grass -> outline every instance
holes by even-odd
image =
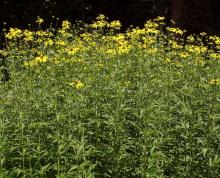
[[[104,177],[121,178],[125,177],[142,178],[217,178],[220,174],[220,91],[220,53],[220,38],[216,36],[210,37],[203,33],[198,36],[192,35],[184,39],[186,33],[178,28],[164,27],[163,18],[159,17],[153,21],[147,21],[143,29],[137,28],[129,29],[125,32],[120,32],[120,21],[108,22],[101,14],[93,24],[79,25],[72,25],[66,20],[58,30],[51,27],[45,30],[41,29],[43,19],[37,19],[38,29],[30,30],[11,29],[6,35],[7,48],[0,51],[4,64],[1,68],[7,69],[10,74],[10,81],[0,83],[0,178],[13,178],[17,177],[28,178],[34,177],[43,178],[100,178]],[[3,79],[5,73],[1,72]]]

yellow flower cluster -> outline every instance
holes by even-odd
[[[167,27],[166,29],[168,29],[166,30],[174,34],[179,35],[183,35],[184,33],[185,32],[178,28]]]
[[[23,34],[24,36],[24,41],[33,41],[34,39],[34,33],[28,30],[24,30]]]
[[[39,56],[34,59],[30,61],[26,61],[24,62],[24,66],[28,67],[32,67],[35,66],[40,63],[44,63],[47,62],[48,58],[49,57],[45,56],[41,55],[43,56]]]
[[[72,25],[68,20],[64,20],[66,21],[63,21],[61,26],[63,26],[58,30],[58,34],[62,36],[63,37],[71,37],[72,34],[68,32],[70,29]]]
[[[50,60],[49,63],[53,62],[60,65],[60,61],[65,62],[70,62],[83,64],[84,56],[90,56],[95,57],[97,55],[112,59],[116,56],[125,55],[139,51],[141,51],[147,55],[153,56],[158,55],[168,64],[174,65],[180,68],[183,66],[181,62],[186,62],[190,59],[191,63],[202,66],[206,63],[204,57],[211,59],[220,60],[220,55],[219,50],[213,50],[201,43],[201,39],[194,35],[191,35],[187,37],[185,46],[183,43],[183,36],[185,31],[178,28],[170,27],[166,27],[166,34],[160,29],[164,29],[164,17],[159,17],[154,20],[149,20],[145,23],[143,28],[132,28],[122,33],[117,32],[121,27],[120,21],[110,21],[103,15],[99,15],[91,25],[87,25],[85,29],[81,29],[76,33],[71,33],[76,31],[74,31],[70,22],[66,20],[62,22],[62,26],[58,29],[56,34],[51,30],[41,30],[39,27],[37,31],[23,30],[12,27],[6,35],[9,44],[19,40],[22,42],[18,44],[23,44],[27,46],[28,44],[35,45],[34,48],[43,47],[44,51],[39,51],[38,55],[43,54],[30,61],[23,62],[25,66],[34,66],[40,63],[44,63],[49,60],[47,56],[52,56],[53,60]],[[220,38],[216,36],[213,36],[209,38],[211,44],[220,49]],[[43,23],[43,19],[39,18],[36,21],[39,25]],[[201,33],[199,37],[206,37],[206,33]],[[81,59],[79,63],[77,59]],[[34,55],[37,54],[33,51]]]
[[[10,32],[5,35],[6,38],[12,40],[10,39],[18,38],[22,36],[22,30],[21,30],[17,28],[10,28],[9,31]]]
[[[101,29],[105,27],[107,27],[108,22],[106,20],[105,16],[101,14],[96,18],[97,20],[97,21],[91,24],[91,27],[95,29],[101,28],[99,29]]]
[[[214,41],[214,42],[216,45],[220,45],[220,37],[214,36],[210,36],[209,39],[213,41]]]
[[[121,27],[121,22],[118,20],[110,22],[110,23],[108,22],[106,17],[102,14],[101,14],[95,19],[98,21],[93,22],[90,26],[95,29],[100,29],[107,28],[119,30]]]
[[[10,28],[8,33],[5,35],[6,39],[11,40],[16,39],[20,38],[18,39],[24,38],[21,40],[24,40],[26,42],[35,41],[35,39],[37,39],[36,42],[40,42],[40,43],[46,40],[45,39],[45,38],[49,38],[53,36],[54,35],[50,32],[45,31],[41,30],[35,32],[28,30],[21,31],[23,30],[16,28]]]
[[[117,29],[119,30],[121,28],[121,24],[120,21],[116,20],[118,21],[114,21],[110,22],[111,23],[107,26],[110,28]]]
[[[38,38],[41,37],[46,37],[44,38],[48,37],[52,37],[54,35],[52,33],[47,31],[39,30],[40,31],[36,31],[36,33],[35,33]]]
[[[185,51],[179,53],[180,58],[182,58],[186,59],[186,58],[190,57],[190,54]]]

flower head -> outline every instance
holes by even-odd
[[[45,21],[41,18],[39,17],[38,17],[37,18],[36,23],[40,25]]]
[[[84,86],[84,84],[79,80],[75,80],[72,82],[68,84],[74,87],[78,90],[82,89]]]
[[[77,80],[76,81],[76,85],[75,85],[78,90],[84,87],[84,85],[81,81]]]
[[[220,78],[216,79],[213,79],[209,81],[209,84],[214,85],[220,85]]]

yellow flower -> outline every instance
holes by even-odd
[[[170,58],[166,58],[165,61],[167,63],[171,63],[171,59]]]
[[[104,52],[107,52],[105,53],[111,56],[113,56],[117,54],[116,50],[114,49],[108,49]]]
[[[191,35],[187,37],[187,42],[189,42],[193,43],[195,40],[195,38]]]
[[[164,21],[165,19],[165,17],[158,16],[155,20],[156,21]]]
[[[132,29],[131,33],[129,30],[129,33],[128,31],[126,35],[132,39],[136,39],[140,37],[141,36],[145,35],[146,33],[146,29],[143,29],[136,28]]]
[[[115,35],[117,36],[112,36],[112,39],[117,42],[120,42],[125,40],[125,38],[124,34],[120,34],[122,33]]]
[[[149,49],[146,51],[150,54],[156,54],[158,50],[157,48],[150,48],[152,49]]]
[[[210,59],[211,58],[219,60],[220,58],[220,54],[218,53],[211,53],[210,55]]]
[[[209,40],[213,41],[216,45],[220,45],[220,37],[215,36],[211,36],[210,35]]]
[[[196,54],[200,54],[201,52],[201,47],[200,46],[192,45],[186,45],[185,47],[188,52]],[[205,48],[203,48],[202,51],[203,52],[207,49]]]
[[[180,52],[179,55],[180,57],[185,59],[189,57],[190,56],[189,53],[185,52]]]
[[[131,47],[129,46],[122,46],[124,45],[120,46],[117,48],[118,53],[120,54],[124,54],[129,53]]]
[[[37,63],[34,59],[33,61],[26,61],[24,62],[24,66],[28,67],[32,67],[38,64]]]
[[[42,18],[38,17],[37,18],[36,23],[38,23],[40,26],[44,21]]]
[[[183,46],[179,45],[176,41],[170,40],[169,42],[171,46],[172,49],[179,49],[183,48]]]
[[[59,40],[55,42],[56,44],[62,46],[66,45],[65,41],[61,40]]]
[[[172,33],[176,34],[183,35],[184,31],[180,30],[182,29],[177,28],[167,27],[167,30]]]
[[[67,20],[66,20],[62,22],[62,30],[66,30],[70,29],[71,25],[71,23]]]
[[[91,24],[91,25],[92,28],[96,29],[100,28],[101,29],[107,26],[108,26],[108,22],[105,20],[106,18],[104,15],[100,14],[96,19],[98,20],[94,22]]]
[[[99,28],[101,29],[102,28],[106,27],[107,23],[104,21],[96,21],[98,22],[94,22],[91,26],[91,27],[96,29]]]
[[[111,27],[109,28],[120,29],[121,25],[120,21],[118,20],[116,21],[109,22],[111,23],[107,26]]]
[[[23,34],[24,36],[24,41],[33,41],[34,37],[33,34],[34,33],[28,30],[24,30]]]
[[[71,48],[67,49],[67,53],[70,55],[73,55],[77,53],[80,49],[81,48],[76,47],[75,48]]]
[[[146,28],[146,33],[149,34],[156,35],[160,33],[160,31],[155,29],[152,29],[148,28],[147,30]]]
[[[17,28],[11,28],[9,29],[9,33],[7,33],[5,37],[9,39],[17,38],[22,36],[22,30],[21,30]]]
[[[53,35],[52,34],[48,32],[40,30],[41,31],[36,31],[36,35],[40,37],[49,36]]]
[[[156,43],[157,42],[155,38],[151,37],[146,38],[148,37],[143,37],[142,39],[144,43],[146,46],[150,46]]]
[[[75,80],[74,83],[77,90],[82,89],[84,86],[84,84],[79,80]]]
[[[102,21],[100,20],[105,20],[106,19],[105,15],[101,14],[100,13],[96,19]]]
[[[47,62],[48,58],[49,57],[45,56],[41,55],[43,56],[39,56],[34,59],[30,61],[26,61],[24,62],[24,66],[28,67],[32,67],[35,66],[40,63],[44,63]]]
[[[48,40],[44,42],[45,46],[50,46],[54,44],[53,40],[52,39],[48,39]]]
[[[200,49],[201,54],[202,53],[206,53],[208,49],[206,48],[208,47],[202,46]]]
[[[36,57],[35,60],[36,61],[40,63],[45,63],[47,61],[48,57],[46,56],[38,56],[40,57]]]
[[[152,20],[148,20],[144,25],[144,26],[146,29],[150,28],[157,29],[159,26],[159,24],[151,21]]]
[[[87,41],[91,41],[92,39],[92,34],[91,34],[87,32],[80,34],[80,36],[83,40]]]
[[[213,79],[209,81],[209,84],[216,85],[220,85],[220,78],[216,79]]]
[[[7,52],[4,48],[3,50],[0,50],[0,54],[4,56],[8,55],[7,54]]]
[[[201,32],[200,35],[202,36],[206,36],[208,34],[205,32]]]
[[[124,81],[125,88],[126,87],[127,87],[132,83],[129,81]]]

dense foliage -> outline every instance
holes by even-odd
[[[10,80],[0,83],[0,177],[24,177],[94,178],[105,177],[120,178],[124,177],[157,178],[187,178],[217,178],[220,174],[220,91],[220,53],[220,38],[216,36],[207,37],[204,32],[197,36],[191,36],[184,38],[185,32],[177,28],[164,27],[163,18],[159,17],[153,21],[146,21],[144,29],[132,28],[120,34],[120,21],[108,22],[104,16],[100,15],[94,23],[85,25],[81,24],[72,25],[67,21],[63,21],[61,28],[54,29],[52,25],[46,30],[42,30],[43,19],[37,18],[38,29],[21,30],[13,27],[6,35],[7,48],[0,51],[4,59],[4,64],[1,68],[7,69],[10,75]],[[2,79],[6,74],[2,72]]]

